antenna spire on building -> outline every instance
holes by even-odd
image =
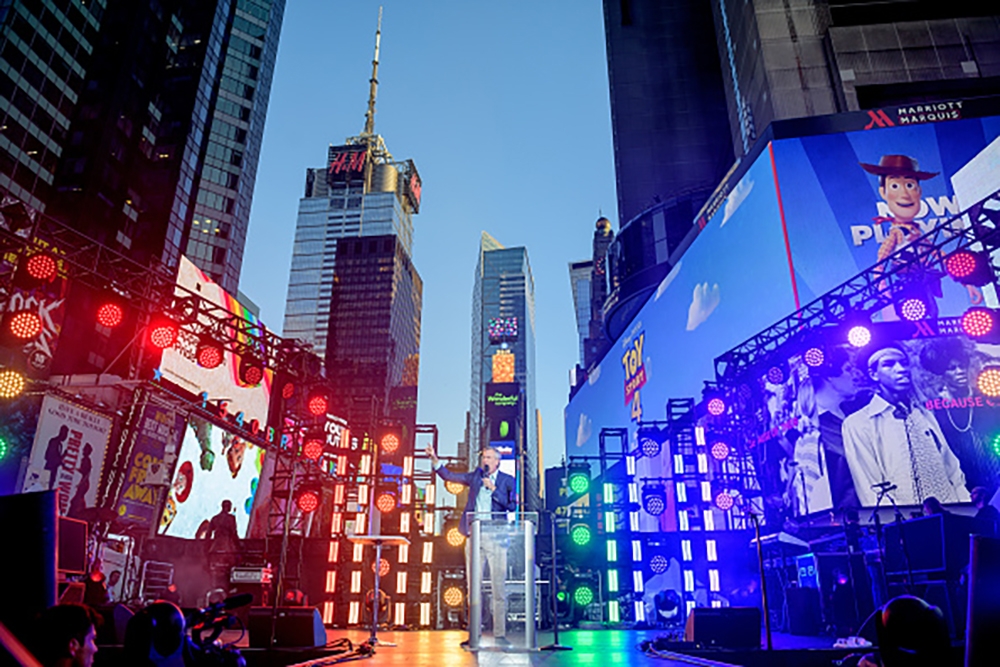
[[[372,75],[370,79],[370,90],[367,110],[365,116],[365,126],[362,134],[366,136],[374,135],[374,124],[375,106],[378,82],[377,76],[378,72],[380,43],[382,12],[382,7],[380,5],[375,40],[375,44],[374,57],[372,63]]]

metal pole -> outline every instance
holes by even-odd
[[[560,645],[559,640],[559,620],[557,598],[558,578],[557,547],[555,521],[554,513],[546,511],[549,516],[550,522],[552,559],[551,563],[550,582],[550,602],[553,620],[553,643],[542,647],[538,650],[547,651],[572,650],[572,647]]]
[[[477,650],[480,646],[480,641],[482,617],[482,562],[480,554],[481,528],[481,521],[475,517],[472,522],[472,528],[470,538],[470,557],[469,564],[471,569],[469,598],[470,603],[469,638],[470,649]]]
[[[525,609],[526,613],[525,626],[525,648],[534,649],[536,645],[535,634],[535,569],[534,536],[534,522],[529,519],[523,521],[525,560],[524,566],[525,570]]]
[[[754,524],[757,546],[757,552],[761,585],[762,603],[764,616],[767,650],[772,650],[773,646],[770,619],[770,613],[767,592],[760,529],[759,516],[751,512],[751,519]]]
[[[292,470],[286,497],[281,549],[279,557],[279,565],[271,616],[270,637],[268,647],[273,647],[275,643],[277,611],[281,600],[283,580],[285,575],[287,550],[290,529],[289,527],[296,473],[295,459],[290,456]],[[275,473],[278,467],[276,460]],[[274,492],[272,480],[272,493]]]

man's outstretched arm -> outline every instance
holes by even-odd
[[[471,484],[473,477],[478,472],[474,471],[465,473],[461,472],[453,471],[441,465],[440,460],[434,452],[432,447],[428,446],[424,451],[431,459],[433,469],[442,479],[462,484],[467,486]]]

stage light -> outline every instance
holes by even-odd
[[[730,456],[730,447],[724,441],[717,441],[712,446],[710,450],[712,457],[718,461],[724,461]]]
[[[856,325],[849,330],[847,335],[848,341],[852,346],[860,348],[870,344],[872,336],[869,328],[863,325]]]
[[[121,305],[116,302],[110,301],[104,303],[98,308],[96,316],[97,322],[102,326],[109,329],[117,327],[124,320],[124,311]]]
[[[807,366],[816,367],[822,366],[825,360],[825,355],[823,349],[818,347],[811,347],[803,354],[803,359]]]
[[[307,433],[303,441],[302,450],[302,455],[307,459],[314,461],[318,460],[322,455],[325,445],[325,434],[321,431]]]
[[[719,416],[724,413],[726,406],[724,400],[719,397],[712,397],[707,404],[708,413],[714,416]]]
[[[662,555],[656,553],[650,560],[649,564],[651,571],[655,574],[660,574],[667,570],[669,563],[668,559]]]
[[[463,545],[466,539],[464,535],[460,531],[458,527],[452,526],[446,532],[446,542],[453,547],[458,547]]]
[[[4,459],[10,450],[10,448],[5,438],[0,437],[0,462]]]
[[[590,467],[588,463],[584,462],[570,462],[568,469],[568,477],[567,484],[571,493],[576,494],[582,494],[588,492],[590,485]]]
[[[306,514],[313,512],[320,506],[320,496],[318,491],[314,489],[308,489],[300,491],[296,498],[296,503],[299,510]]]
[[[295,392],[295,384],[290,381],[286,382],[282,388],[282,398],[286,400],[292,398]]]
[[[8,331],[15,337],[22,340],[28,340],[33,339],[41,333],[42,329],[42,320],[39,314],[35,312],[26,310],[12,312],[8,317]]]
[[[150,344],[157,349],[164,350],[171,347],[176,343],[179,331],[178,325],[173,321],[162,319],[151,323],[148,329],[148,333],[147,337]]]
[[[391,492],[383,491],[377,496],[376,503],[376,508],[384,514],[392,512],[396,507],[396,498]]]
[[[965,250],[960,250],[947,257],[944,261],[944,267],[948,274],[959,283],[968,285],[981,286],[988,284],[993,281],[995,273],[989,256],[984,253]]]
[[[213,369],[219,367],[224,362],[224,350],[221,344],[213,339],[209,336],[202,336],[199,341],[196,351],[196,360],[199,366],[208,369]]]
[[[250,386],[256,386],[263,380],[265,369],[263,362],[255,355],[246,351],[241,355],[238,373],[240,381],[244,384]]]
[[[382,558],[379,562],[379,577],[383,577],[387,576],[390,570],[390,564],[386,558]],[[376,563],[372,562],[371,567],[373,574],[375,571],[375,564]]]
[[[457,496],[461,493],[465,486],[457,482],[449,481],[445,481],[445,489],[450,493]]]
[[[0,372],[0,398],[5,399],[15,398],[23,393],[26,383],[25,377],[20,373],[14,370],[5,370]]]
[[[993,438],[991,442],[992,451],[994,455],[1000,457],[1000,433],[997,433]]]
[[[307,406],[308,412],[314,416],[322,416],[326,414],[328,410],[328,398],[326,392],[321,388],[316,387],[312,389],[309,393],[307,400]]]
[[[664,486],[658,483],[645,484],[642,491],[642,502],[644,510],[649,514],[653,516],[659,516],[666,510],[666,494]]]
[[[57,271],[57,264],[55,259],[51,256],[45,253],[39,253],[31,256],[27,261],[25,267],[26,273],[33,279],[42,282],[50,282],[56,277]]]
[[[766,375],[767,382],[774,385],[779,385],[785,383],[788,377],[787,370],[787,366],[784,364],[777,364],[772,366],[767,370]]]
[[[654,458],[660,455],[664,441],[666,440],[666,435],[661,429],[655,428],[642,428],[637,433],[638,446],[643,456],[647,458]]]
[[[385,433],[380,440],[380,446],[383,454],[394,454],[398,449],[400,444],[399,437],[394,433]]]
[[[928,310],[927,305],[922,298],[910,296],[897,303],[894,307],[901,318],[908,321],[918,321],[923,319],[927,316]]]
[[[592,588],[587,585],[580,585],[575,588],[573,595],[573,600],[578,606],[585,607],[592,603],[594,599],[594,593]]]
[[[715,503],[718,508],[723,511],[727,511],[732,508],[734,501],[734,497],[724,490],[716,495],[715,499]]]
[[[1000,367],[996,366],[988,366],[981,371],[977,380],[977,386],[980,392],[986,396],[993,398],[1000,397]]]
[[[464,601],[464,594],[460,587],[454,586],[450,586],[443,592],[443,600],[448,607],[458,607],[462,605]]]
[[[960,321],[963,332],[967,335],[973,338],[984,338],[991,334],[996,334],[998,329],[997,324],[997,314],[994,310],[983,307],[970,307],[962,316]]]
[[[576,524],[571,527],[570,532],[570,536],[573,543],[577,546],[587,546],[591,541],[592,537],[592,533],[589,526],[585,524]]]

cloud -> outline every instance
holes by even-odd
[[[705,322],[711,314],[720,303],[720,289],[718,284],[709,287],[709,283],[700,283],[695,285],[691,304],[689,308],[686,330],[692,331]]]
[[[740,181],[727,198],[724,208],[724,215],[720,227],[724,226],[750,193],[754,185],[754,181],[746,177]]]
[[[682,263],[682,261],[678,261],[665,278],[663,279],[658,287],[654,296],[654,301],[659,299],[669,286],[679,274]]]
[[[591,419],[581,412],[576,438],[576,447],[582,447],[590,438],[592,434],[592,423]]]

